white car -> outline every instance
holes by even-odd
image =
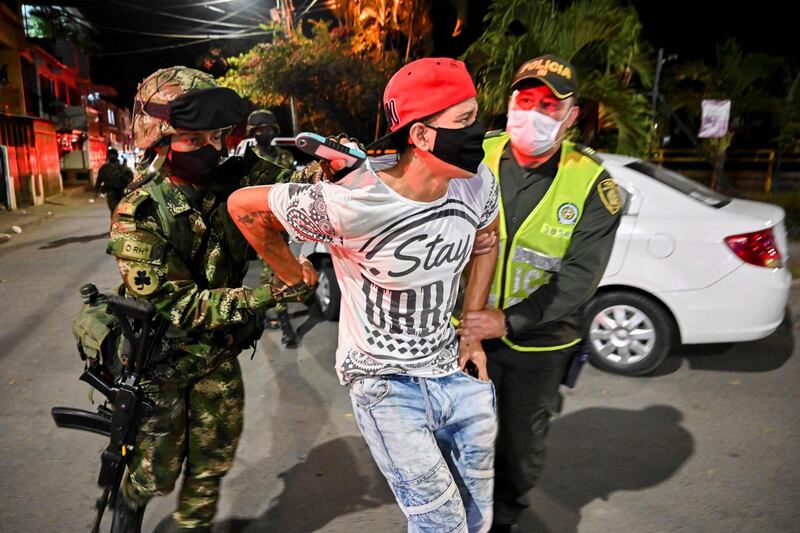
[[[668,169],[634,158],[608,154],[598,154],[626,197],[622,218],[609,262],[597,292],[585,307],[586,346],[592,362],[602,369],[623,374],[646,374],[656,369],[677,342],[688,344],[747,341],[762,338],[773,332],[783,320],[791,279],[787,264],[788,246],[782,209],[774,205],[726,197]],[[340,293],[325,246],[305,244],[301,252],[314,261],[319,271],[318,305],[325,319],[338,318]]]

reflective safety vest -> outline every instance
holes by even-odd
[[[499,254],[488,303],[491,307],[506,309],[520,302],[550,280],[554,274],[560,271],[563,258],[569,246],[574,229],[582,216],[585,201],[604,168],[585,152],[570,141],[563,141],[561,149],[559,169],[545,196],[533,209],[520,227],[509,245],[502,195],[500,199]],[[500,175],[500,160],[510,136],[506,133],[495,136],[486,137],[483,145],[485,153],[484,163],[491,169],[498,180],[503,179]],[[502,337],[503,343],[516,350],[530,352],[564,349],[579,343],[580,339],[561,346],[531,347],[516,345],[506,337]]]

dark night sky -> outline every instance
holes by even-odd
[[[796,43],[794,21],[778,4],[765,3],[763,9],[733,8],[733,2],[671,0],[667,1],[633,0],[642,20],[645,38],[657,48],[663,46],[667,55],[676,54],[682,59],[712,57],[715,43],[729,36],[737,37],[747,51],[757,51],[786,56],[795,61],[800,60],[800,47]],[[125,0],[121,2],[100,2],[89,0],[80,7],[99,30],[98,41],[103,52],[139,49],[185,42],[118,32],[105,28],[116,27],[142,31],[196,33],[196,23],[168,18],[158,12],[164,7],[195,3],[199,0]],[[196,65],[197,58],[211,45],[201,44],[175,49],[131,55],[96,57],[92,59],[94,81],[115,86],[121,94],[116,103],[129,106],[137,82],[158,68],[179,64]],[[447,1],[434,0],[435,43],[437,55],[459,55],[482,31],[482,21],[488,1],[472,1],[470,13],[470,23],[463,35],[456,39],[449,38],[454,21],[454,12]],[[161,11],[206,19],[222,16],[204,8]],[[258,39],[230,41],[225,45],[228,53],[246,50]],[[152,8],[149,13],[124,7],[125,3]],[[265,11],[264,6],[273,4],[273,0],[257,0],[261,13]],[[296,7],[302,8],[307,0],[295,0]],[[244,19],[228,19],[235,22],[249,23]],[[240,5],[241,0],[230,5]]]
[[[663,46],[666,54],[677,53],[683,58],[703,58],[713,54],[714,44],[728,37],[736,37],[747,51],[783,55],[796,60],[800,59],[800,47],[797,43],[796,32],[796,22],[787,12],[785,3],[765,1],[758,10],[744,2],[738,8],[733,1],[723,2],[700,0],[689,1],[683,0],[656,1],[652,0],[633,0],[632,4],[636,7],[642,21],[644,37],[656,47]]]

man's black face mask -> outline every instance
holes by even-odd
[[[427,126],[438,132],[431,153],[436,157],[441,160],[473,174],[477,173],[478,168],[484,157],[483,142],[486,131],[477,120],[472,125],[463,128],[453,129],[441,127]]]

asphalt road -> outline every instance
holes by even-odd
[[[532,511],[523,516],[522,530],[541,532],[798,532],[800,495],[800,370],[795,343],[797,327],[788,314],[785,323],[769,338],[744,344],[680,347],[654,376],[627,379],[586,368],[576,389],[565,391],[564,413],[551,424],[549,461]],[[106,291],[119,281],[112,259],[104,253],[108,215],[103,204],[86,204],[86,197],[76,197],[72,208],[65,209],[0,246],[0,443],[0,532],[89,531],[103,438],[55,427],[48,412],[54,404],[89,408],[88,386],[76,380],[83,366],[75,352],[70,321],[80,306],[79,287],[90,280]],[[300,306],[293,308],[295,324],[305,336],[298,350],[282,349],[277,332],[266,332],[252,361],[247,353],[240,357],[246,384],[245,428],[233,470],[226,476],[215,532],[340,532],[405,531],[405,522],[359,434],[351,414],[347,393],[333,375],[333,352],[338,328]],[[175,494],[153,501],[145,518],[145,531],[156,530],[174,508]],[[800,313],[800,286],[793,288],[791,308]]]

